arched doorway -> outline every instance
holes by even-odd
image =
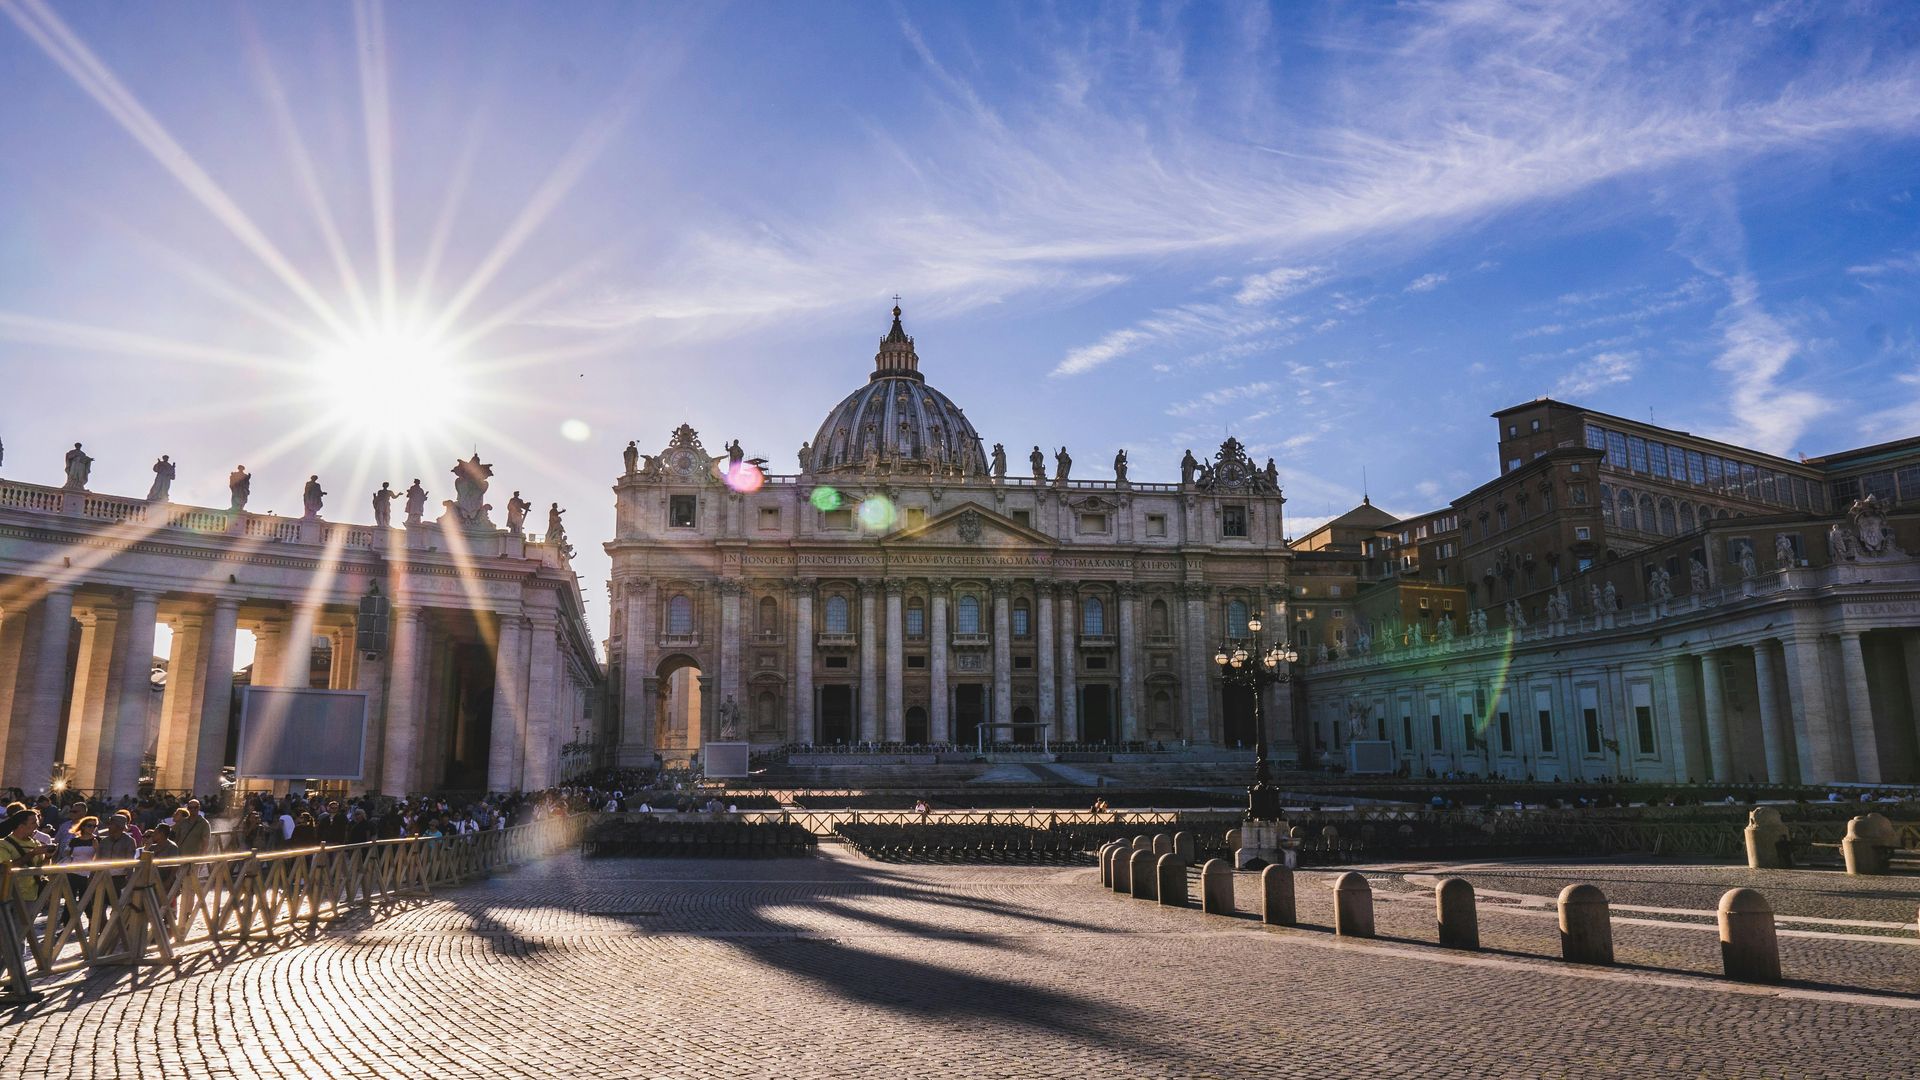
[[[706,710],[705,693],[706,680],[696,660],[687,654],[673,654],[663,659],[656,671],[655,746],[662,757],[670,760],[688,758],[699,751],[703,741]]]
[[[904,715],[904,738],[907,743],[913,745],[924,745],[930,742],[927,709],[917,705],[906,708]]]
[[[1223,742],[1229,746],[1253,747],[1257,740],[1257,735],[1254,714],[1254,691],[1244,686],[1233,684],[1224,684],[1222,690],[1223,726]]]
[[[854,729],[853,687],[847,684],[829,684],[818,687],[817,730],[817,740],[820,744],[831,745],[852,743]]]
[[[1080,688],[1081,741],[1091,743],[1111,743],[1115,741],[1112,688],[1103,684],[1086,684]]]
[[[1012,713],[1012,722],[1016,725],[1012,732],[1013,742],[1029,744],[1039,741],[1037,728],[1033,727],[1034,719],[1033,708],[1026,706],[1016,706]]]

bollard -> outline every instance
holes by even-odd
[[[1191,832],[1182,831],[1174,833],[1174,852],[1181,857],[1183,861],[1190,863],[1195,860],[1196,850],[1194,837]]]
[[[1225,847],[1229,852],[1236,851],[1240,846],[1241,830],[1237,828],[1226,830],[1225,837]]]
[[[1223,859],[1210,859],[1202,867],[1202,909],[1209,914],[1231,915],[1236,913],[1233,883],[1233,871],[1230,863]]]
[[[1169,853],[1160,856],[1156,862],[1157,890],[1157,899],[1160,906],[1186,907],[1189,901],[1186,862],[1176,854]]]
[[[1847,874],[1857,876],[1881,875],[1887,873],[1890,860],[1886,857],[1884,837],[1873,818],[1880,816],[1871,814],[1856,817],[1850,820],[1842,848]]]
[[[1268,925],[1293,926],[1297,924],[1296,896],[1292,871],[1282,864],[1270,864],[1261,871],[1262,901],[1262,921]]]
[[[1330,824],[1325,826],[1321,830],[1321,838],[1330,845],[1336,842],[1339,838],[1339,830],[1334,826]]]
[[[1156,856],[1149,850],[1137,850],[1131,852],[1129,876],[1131,896],[1136,899],[1153,900],[1157,898]]]
[[[1374,936],[1374,915],[1371,888],[1364,876],[1356,872],[1349,871],[1340,875],[1335,884],[1335,932],[1337,936],[1369,938]]]
[[[1117,847],[1112,857],[1111,887],[1115,893],[1129,894],[1131,890],[1130,883],[1131,856],[1133,849],[1129,846]]]
[[[1173,839],[1170,833],[1161,833],[1153,836],[1151,850],[1157,856],[1173,853]]]
[[[1110,841],[1101,846],[1098,855],[1102,887],[1112,888],[1112,866],[1113,856],[1117,846],[1116,842]]]
[[[1559,894],[1558,911],[1563,958],[1571,962],[1606,965],[1613,964],[1614,958],[1608,905],[1603,892],[1593,885],[1577,884],[1568,886]]]
[[[1469,882],[1459,878],[1446,878],[1435,887],[1436,910],[1439,944],[1444,947],[1471,950],[1479,949],[1475,893]]]
[[[1769,868],[1785,868],[1790,865],[1786,846],[1790,833],[1781,821],[1778,810],[1771,807],[1756,807],[1750,812],[1748,824],[1744,832],[1749,867],[1754,869]]]
[[[1144,834],[1134,836],[1131,842],[1132,848],[1136,850],[1151,850],[1151,838]]]
[[[1728,978],[1742,981],[1772,983],[1781,981],[1781,972],[1777,938],[1773,914],[1765,897],[1755,889],[1735,887],[1723,895],[1717,908],[1719,933],[1724,971]]]

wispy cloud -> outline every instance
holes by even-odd
[[[1166,411],[1168,415],[1182,417],[1212,410],[1229,403],[1268,395],[1276,389],[1276,384],[1266,381],[1260,381],[1210,391],[1196,398],[1169,406]]]
[[[1604,388],[1630,381],[1638,369],[1640,357],[1639,352],[1601,352],[1580,363],[1557,382],[1552,391],[1552,396],[1564,399],[1576,399],[1590,395]]]
[[[1236,302],[1245,305],[1265,304],[1294,295],[1318,281],[1323,275],[1323,271],[1316,267],[1296,268],[1282,267],[1245,278],[1235,296]]]
[[[1409,283],[1402,291],[1409,293],[1429,293],[1448,281],[1448,275],[1441,273],[1427,273]]]

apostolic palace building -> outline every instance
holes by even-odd
[[[929,384],[897,308],[865,382],[828,410],[791,474],[776,474],[737,440],[713,450],[685,423],[652,455],[629,442],[619,478],[606,648],[591,641],[557,503],[538,537],[517,491],[497,526],[480,457],[456,463],[443,513],[429,515],[424,484],[374,493],[372,527],[328,520],[319,476],[308,481],[301,518],[250,512],[244,467],[226,509],[174,505],[167,457],[144,499],[93,492],[83,447],[67,452],[64,484],[0,483],[0,786],[128,792],[139,786],[209,791],[235,763],[241,685],[335,690],[364,698],[364,761],[343,787],[384,792],[541,788],[592,765],[709,759],[708,746],[769,754],[863,753],[968,762],[985,753],[1205,756],[1254,743],[1254,699],[1217,677],[1213,654],[1259,613],[1301,656],[1264,704],[1278,763],[1415,774],[1802,783],[1920,782],[1920,437],[1797,461],[1544,398],[1495,412],[1497,475],[1444,505],[1406,519],[1364,503],[1305,535],[1288,538],[1277,469],[1233,440],[1134,480],[1125,450],[1105,446],[1076,465],[1066,447],[985,444],[964,410]],[[236,646],[251,635],[253,664],[235,675]]]

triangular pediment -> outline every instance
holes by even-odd
[[[897,533],[887,538],[884,543],[905,545],[998,548],[1055,547],[1053,539],[979,504],[965,503],[934,516],[920,526]]]

